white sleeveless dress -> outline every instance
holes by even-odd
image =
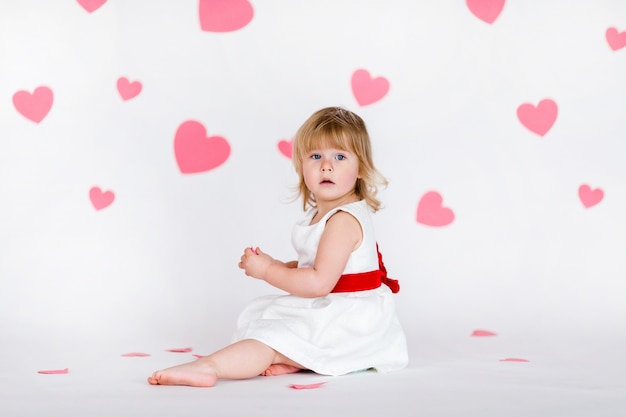
[[[271,295],[254,299],[240,314],[233,340],[256,339],[310,370],[323,375],[338,375],[373,368],[380,372],[394,371],[406,367],[408,358],[405,335],[396,314],[393,294],[385,284],[375,289],[355,292],[332,293],[323,297],[307,298],[290,295]],[[335,208],[314,225],[309,224],[317,211],[313,208],[293,227],[292,242],[298,254],[298,267],[313,267],[318,245],[327,220],[339,210],[350,213],[359,221],[363,231],[363,240],[359,247],[353,251],[343,273],[348,274],[366,272],[379,269],[377,251],[371,212],[364,200]]]

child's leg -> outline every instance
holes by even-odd
[[[155,385],[184,385],[204,387],[209,387],[215,385],[217,379],[243,379],[257,376],[267,369],[274,363],[285,363],[285,358],[270,347],[256,340],[248,339],[232,344],[208,356],[192,362],[158,371],[148,378],[149,383]]]

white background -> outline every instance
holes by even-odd
[[[626,48],[612,51],[604,34],[611,27],[626,31],[626,3],[619,1],[508,1],[492,25],[473,16],[464,1],[253,1],[254,17],[244,28],[223,34],[200,30],[197,1],[111,0],[90,14],[73,0],[0,2],[0,359],[10,371],[33,373],[40,369],[63,368],[130,351],[150,351],[189,346],[203,355],[228,343],[237,314],[251,297],[278,291],[243,275],[236,265],[244,247],[254,245],[285,261],[295,258],[289,238],[293,222],[302,215],[301,204],[292,200],[296,178],[289,159],[278,151],[278,142],[291,139],[301,123],[315,110],[330,105],[345,106],[362,116],[370,129],[377,166],[391,183],[380,195],[386,207],[376,215],[378,239],[390,276],[400,280],[402,289],[395,299],[408,336],[413,368],[452,352],[460,355],[473,329],[494,330],[490,360],[537,355],[546,352],[569,354],[574,362],[607,359],[605,348],[623,348],[626,336],[626,142]],[[232,150],[226,163],[199,174],[181,174],[173,154],[176,129],[189,119],[201,122],[209,134],[225,137]],[[516,115],[517,107],[549,98],[558,104],[558,118],[543,137],[524,127]],[[32,91],[42,85],[54,92],[54,104],[40,123],[29,120],[17,111],[11,99],[20,90]],[[360,107],[351,88],[351,75],[360,68],[389,81],[390,90],[380,101]],[[437,191],[456,217],[451,224],[437,228],[416,222],[417,204],[427,191]],[[88,196],[94,185],[115,193],[112,205],[96,211]],[[141,94],[124,101],[115,87],[119,77],[142,82]],[[604,190],[602,202],[586,209],[577,191],[584,184]],[[616,354],[605,367],[616,375],[625,369],[624,360]]]

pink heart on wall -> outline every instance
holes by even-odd
[[[229,32],[238,30],[246,26],[252,20],[254,13],[253,7],[249,1],[245,0],[199,0],[199,15],[201,30],[211,32]]]
[[[28,119],[36,123],[41,122],[46,116],[52,107],[53,101],[53,92],[49,87],[41,86],[35,89],[32,94],[30,92],[23,90],[16,92],[13,96],[13,104],[18,112]]]
[[[351,78],[351,85],[354,97],[360,106],[368,105],[376,102],[380,100],[388,93],[390,86],[389,81],[383,77],[372,78],[369,72],[364,69],[358,69],[353,74]]]
[[[519,106],[517,110],[517,116],[521,123],[529,130],[543,137],[552,127],[557,119],[558,109],[556,102],[550,99],[544,99],[539,102],[537,106],[529,103],[525,103]]]
[[[196,173],[208,171],[217,167],[224,163],[228,158],[230,154],[230,146],[227,140],[220,136],[213,136],[207,137],[206,129],[200,122],[190,120],[181,124],[177,130],[174,141],[174,145],[175,157],[181,173],[186,174]]]
[[[587,184],[583,184],[578,188],[578,193],[580,200],[585,208],[589,208],[596,205],[601,202],[604,196],[603,190],[599,188],[593,189]]]
[[[278,148],[281,153],[282,154],[286,157],[288,158],[292,158],[293,146],[293,139],[291,140],[280,140],[278,143]]]
[[[611,27],[606,30],[606,39],[610,47],[614,52],[626,46],[626,31],[620,32],[615,27]]]
[[[125,77],[120,77],[117,81],[117,88],[119,93],[123,100],[127,100],[131,99],[135,97],[140,93],[142,89],[142,85],[139,81],[135,81],[131,82]]]
[[[445,226],[453,222],[455,217],[452,210],[443,206],[443,198],[437,191],[431,191],[424,194],[418,203],[417,212],[417,217],[416,215],[417,222],[425,225],[437,227]]]
[[[102,6],[108,0],[77,0],[78,4],[80,4],[87,12],[91,13],[93,12]]]
[[[485,22],[490,24],[494,22],[500,14],[505,4],[505,0],[466,0],[467,5],[472,14],[473,14],[481,20]]]
[[[112,204],[115,198],[114,192],[110,191],[104,191],[99,187],[95,186],[90,189],[89,196],[93,206],[96,210],[100,210],[105,208]]]

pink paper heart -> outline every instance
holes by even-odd
[[[95,186],[90,189],[89,196],[92,204],[96,210],[100,210],[105,208],[112,204],[115,198],[114,192],[110,191],[102,191],[100,187]]]
[[[322,383],[304,384],[294,384],[290,385],[290,388],[297,390],[310,389],[314,389],[319,388],[325,384],[327,382],[320,382]]]
[[[292,158],[293,146],[293,140],[280,140],[278,144],[278,148],[281,153],[288,158]]]
[[[238,30],[246,26],[252,19],[254,14],[254,10],[251,4],[248,0],[199,0],[199,15],[201,30],[211,32],[229,32]]]
[[[38,123],[42,121],[51,109],[53,102],[53,92],[49,87],[41,86],[35,89],[32,94],[30,92],[23,90],[16,92],[13,96],[13,103],[17,111],[25,117],[33,122]]]
[[[485,22],[490,24],[494,22],[500,14],[505,4],[505,0],[466,0],[467,5],[472,14],[473,14],[481,20]]]
[[[168,352],[181,353],[187,353],[192,351],[192,349],[191,347],[188,347],[184,348],[177,348],[169,349],[165,350]]]
[[[487,337],[496,336],[497,334],[493,332],[486,330],[474,330],[471,335],[473,337]]]
[[[230,154],[230,146],[226,139],[220,136],[215,136],[207,137],[205,128],[201,123],[194,121],[186,121],[179,126],[175,136],[174,145],[175,157],[181,173],[186,174],[196,173],[208,171],[217,167],[224,163],[228,158]]]
[[[127,100],[131,99],[135,97],[140,93],[142,89],[142,85],[139,81],[135,81],[131,82],[125,77],[120,77],[117,81],[117,88],[119,93],[123,100]]]
[[[80,4],[87,12],[91,13],[93,12],[102,6],[108,0],[77,0],[78,4]]]
[[[151,355],[147,353],[137,352],[130,352],[120,355],[123,357],[147,357],[151,356]]]
[[[455,217],[453,212],[450,208],[443,207],[442,202],[443,200],[441,195],[435,191],[431,191],[424,194],[418,203],[417,212],[417,217],[416,215],[417,222],[425,225],[438,227],[447,225],[453,222]]]
[[[537,106],[527,103],[520,105],[517,110],[517,116],[521,123],[529,130],[541,136],[543,136],[551,129],[557,118],[558,112],[557,103],[550,99],[544,99],[539,102]]]
[[[372,78],[367,70],[363,69],[358,69],[353,74],[351,78],[351,85],[354,97],[360,106],[368,105],[376,102],[380,100],[388,93],[390,86],[389,81],[383,77]]]
[[[589,208],[601,202],[604,196],[603,190],[599,188],[593,189],[587,184],[584,184],[579,187],[578,192],[579,197],[581,201],[585,208]]]
[[[611,27],[606,30],[606,39],[609,45],[614,52],[626,46],[626,31],[619,32],[617,28]]]
[[[506,358],[499,361],[504,362],[530,362],[529,360],[521,358]]]
[[[37,372],[40,374],[67,374],[69,373],[69,369],[67,368],[63,369],[53,370],[41,370]]]

